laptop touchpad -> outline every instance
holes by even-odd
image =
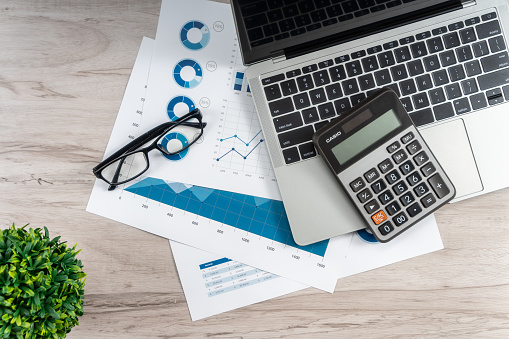
[[[460,197],[483,190],[482,184],[471,148],[467,132],[462,118],[453,121],[423,129],[420,129],[421,134],[449,177],[456,189],[456,199]]]

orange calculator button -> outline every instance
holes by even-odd
[[[383,210],[382,210],[375,214],[371,217],[375,224],[376,225],[378,225],[387,219],[387,217],[384,212]]]

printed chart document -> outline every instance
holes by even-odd
[[[187,162],[195,147],[201,144],[192,146],[184,156],[177,160],[163,156],[160,152],[154,151],[149,154],[151,165],[145,176],[109,191],[105,182],[97,179],[87,207],[88,211],[167,238],[236,260],[248,265],[330,292],[334,290],[339,270],[339,264],[346,252],[351,236],[347,235],[306,246],[299,246],[293,241],[283,203],[279,200],[176,181],[172,175],[185,170],[174,165]],[[105,154],[110,154],[152,127],[144,122],[159,113],[146,108],[154,96],[149,87],[145,90],[147,69],[152,73],[157,71],[151,63],[156,57],[155,51],[151,54],[152,40],[144,39]],[[208,121],[207,128],[213,129],[214,123]],[[171,118],[165,112],[166,122]]]

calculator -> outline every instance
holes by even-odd
[[[395,92],[387,88],[374,94],[348,112],[345,116],[339,117],[317,131],[313,137],[313,142],[317,150],[367,224],[374,236],[381,242],[388,242],[455,197],[455,189],[452,183],[416,128]]]

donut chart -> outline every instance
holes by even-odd
[[[194,103],[189,97],[185,96],[176,96],[170,100],[167,106],[167,114],[170,120],[173,121],[177,120],[181,116],[179,116],[178,112],[182,112],[186,113],[190,112],[196,108]],[[187,108],[184,107],[187,106]]]
[[[363,240],[369,243],[379,243],[378,241],[373,234],[365,229],[361,229],[356,232],[359,237]]]
[[[184,88],[193,88],[199,85],[203,78],[203,73],[202,68],[199,63],[191,59],[183,59],[177,63],[174,69],[173,74],[175,80],[178,85]]]
[[[180,33],[180,40],[183,45],[187,48],[191,50],[199,50],[205,47],[209,43],[210,39],[210,31],[208,27],[203,23],[199,21],[189,21],[181,28]]]
[[[181,148],[187,146],[189,142],[188,141],[186,137],[182,134],[178,132],[170,132],[163,138],[161,142],[161,147],[166,148],[169,143],[174,140],[181,143]],[[189,150],[190,149],[187,149],[183,151],[173,155],[167,155],[163,153],[162,154],[169,160],[173,161],[177,161],[183,159],[187,154]]]

